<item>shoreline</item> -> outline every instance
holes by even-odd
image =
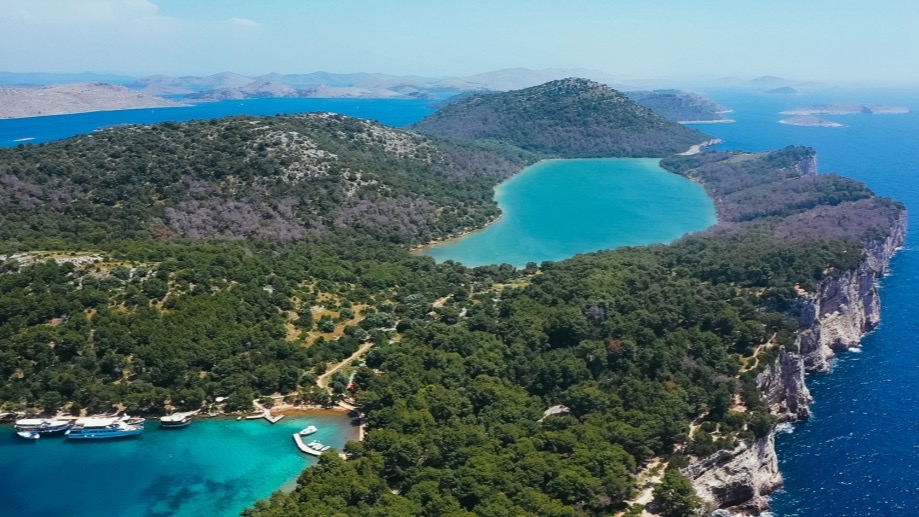
[[[723,139],[716,138],[701,143],[693,145],[686,151],[676,154],[679,156],[690,156],[701,153],[702,149],[710,146],[717,145],[723,143]]]
[[[691,124],[718,124],[733,123],[737,121],[733,119],[718,119],[716,120],[697,120],[677,121],[678,124],[682,124],[686,125]]]

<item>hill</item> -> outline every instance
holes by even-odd
[[[146,108],[179,107],[184,105],[173,101],[133,91],[125,87],[102,83],[74,83],[37,88],[0,88],[0,118],[15,118],[114,110]]]
[[[695,93],[678,90],[654,90],[650,91],[640,91],[624,92],[630,99],[674,122],[702,121],[707,122],[731,122],[723,114],[729,112],[729,109],[706,97]]]
[[[522,152],[443,142],[358,119],[328,114],[310,114],[301,116],[250,117],[120,128],[52,143],[0,151],[0,240],[18,249],[46,241],[96,243],[119,239],[145,239],[153,236],[288,241],[347,227],[379,239],[400,242],[422,242],[483,224],[498,214],[491,188],[533,160]]]
[[[496,140],[509,143],[526,150],[550,156],[569,158],[582,157],[637,157],[664,156],[683,151],[710,138],[700,132],[679,125],[634,102],[616,90],[589,80],[571,78],[504,93],[485,93],[471,96],[450,104],[411,127],[417,131],[434,136],[464,140]]]

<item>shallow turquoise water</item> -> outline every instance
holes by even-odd
[[[581,159],[577,160],[547,160],[534,165],[500,185],[496,190],[496,199],[503,212],[501,219],[482,231],[420,251],[440,261],[453,260],[471,266],[506,263],[521,267],[528,262],[564,259],[580,253],[618,247],[671,241],[687,233],[705,229],[716,221],[714,205],[701,186],[660,169],[658,159]]]
[[[195,516],[238,515],[242,510],[286,484],[292,483],[303,469],[317,460],[297,451],[291,435],[310,423],[320,429],[311,438],[340,449],[352,430],[347,415],[324,415],[305,418],[288,417],[274,425],[265,421],[196,420],[186,429],[160,430],[157,424],[148,424],[144,433],[138,437],[92,441],[69,440],[64,437],[46,437],[34,442],[17,437],[10,426],[0,428],[0,515],[19,516]]]

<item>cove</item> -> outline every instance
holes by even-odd
[[[453,260],[468,266],[508,263],[520,268],[529,262],[566,259],[577,254],[611,248],[669,242],[686,234],[704,229],[717,222],[714,204],[700,185],[661,169],[658,158],[636,159],[582,159],[541,161],[497,186],[495,197],[503,214],[495,223],[480,231],[452,240],[421,248],[417,252],[440,261]]]
[[[286,485],[291,485],[303,469],[316,463],[317,459],[304,455],[297,450],[291,435],[312,423],[320,430],[311,437],[340,450],[354,431],[346,414],[323,412],[305,417],[288,417],[273,425],[263,420],[197,419],[186,429],[161,430],[156,422],[149,422],[141,436],[108,440],[69,440],[62,436],[42,438],[33,442],[17,437],[10,426],[0,426],[0,469],[3,473],[0,489],[0,515],[139,516],[232,516]]]

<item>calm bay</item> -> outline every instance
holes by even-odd
[[[660,168],[658,159],[604,159],[548,160],[535,164],[497,187],[495,197],[502,210],[502,217],[484,230],[453,240],[423,248],[418,252],[440,261],[453,260],[471,266],[506,263],[519,267],[531,262],[565,259],[577,254],[611,248],[668,242],[688,233],[704,229],[716,222],[714,205],[701,186]]]

